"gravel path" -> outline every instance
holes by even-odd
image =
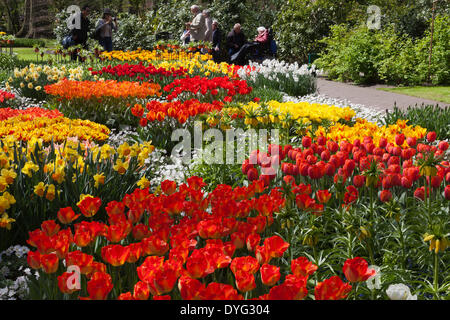
[[[406,95],[377,90],[376,87],[364,87],[327,80],[322,78],[318,78],[317,85],[317,94],[324,95],[338,99],[347,100],[355,104],[363,105],[374,109],[378,111],[384,111],[387,109],[393,109],[395,102],[399,108],[404,109],[411,105],[413,106],[416,104],[421,105],[422,103],[429,104],[438,104],[443,107],[449,105],[443,102],[434,101]]]

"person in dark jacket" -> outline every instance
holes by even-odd
[[[219,58],[220,46],[222,39],[222,33],[219,27],[218,22],[217,20],[213,20],[212,25],[212,52],[213,59],[216,63],[219,62]]]
[[[81,12],[80,25],[80,29],[73,28],[71,33],[73,41],[74,41],[75,45],[82,45],[84,49],[87,49],[87,43],[88,35],[90,28],[90,21],[88,18],[90,11],[90,10],[89,6],[83,6]],[[73,51],[71,55],[71,60],[75,60],[79,57],[76,51]]]
[[[241,29],[241,25],[238,23],[234,25],[233,30],[228,33],[227,38],[227,50],[231,61],[231,57],[241,49],[247,41],[245,34],[243,33]]]

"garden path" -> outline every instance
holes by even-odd
[[[434,101],[406,95],[388,92],[375,89],[380,86],[365,87],[327,80],[323,78],[318,78],[317,85],[317,94],[326,95],[333,98],[344,99],[355,104],[360,104],[381,111],[392,110],[395,102],[400,109],[406,109],[408,106],[417,104],[420,105],[423,103],[428,104],[438,104],[442,107],[449,105],[443,102]]]

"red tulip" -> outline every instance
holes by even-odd
[[[316,285],[314,294],[316,300],[338,300],[345,299],[352,289],[351,285],[345,283],[337,276],[332,276],[332,277],[322,282],[320,282]]]
[[[56,224],[55,220],[48,220],[43,222],[42,221],[41,228],[47,236],[51,237],[56,234],[57,234],[60,229],[60,225]]]
[[[52,253],[48,254],[44,254],[40,257],[40,261],[42,265],[42,267],[45,273],[49,274],[54,273],[58,270],[59,260],[56,254]]]
[[[431,131],[432,132],[428,132],[427,137],[426,135],[427,141],[431,143],[435,141],[437,136],[436,133],[437,132]]]
[[[392,197],[392,193],[388,190],[382,190],[380,193],[380,199],[382,202],[386,202],[390,201]]]
[[[63,224],[70,224],[80,216],[80,214],[76,215],[72,208],[70,207],[65,207],[67,208],[62,208],[58,210],[57,216],[58,220]]]
[[[395,137],[395,141],[398,146],[402,146],[405,140],[405,136],[402,132],[402,134],[397,134]]]
[[[76,286],[74,286],[69,289],[68,285],[69,281],[70,278],[76,276],[76,274],[67,272],[64,272],[62,275],[58,276],[58,286],[61,292],[65,294],[71,294],[76,291],[81,289],[77,289]]]
[[[199,300],[204,298],[205,293],[206,289],[205,287],[199,280],[190,278],[190,277],[185,276],[181,276],[178,281],[178,288],[180,292],[181,296],[183,300]]]
[[[29,252],[28,250],[27,261],[28,265],[33,269],[37,270],[41,268],[42,267],[41,260],[41,254],[37,251],[34,252],[30,250]]]
[[[332,194],[327,190],[318,190],[316,193],[316,198],[319,202],[320,203],[324,204],[328,203],[328,202],[331,198]]]
[[[82,214],[86,217],[91,217],[95,215],[98,211],[101,205],[101,198],[86,196],[78,205]]]
[[[440,141],[438,145],[438,148],[442,151],[446,151],[449,147],[449,143],[446,141]]]
[[[349,282],[360,282],[365,281],[377,273],[374,269],[369,269],[367,261],[360,257],[356,257],[352,259],[347,259],[343,267],[343,272],[345,276]]]
[[[302,139],[302,144],[304,148],[309,148],[311,145],[312,141],[311,137],[307,136],[303,136]]]
[[[280,267],[272,266],[274,265],[265,264],[261,266],[260,270],[262,283],[267,286],[272,286],[279,281],[279,280],[281,276],[280,271]]]
[[[235,273],[235,281],[237,289],[242,292],[246,292],[251,291],[256,288],[256,284],[254,274],[239,270]]]
[[[447,185],[444,190],[444,196],[446,200],[450,200],[450,185]]]
[[[108,293],[113,289],[113,285],[111,277],[109,274],[102,272],[97,272],[93,274],[91,280],[87,284],[87,289],[90,299],[95,300],[106,300]]]
[[[161,184],[161,189],[166,195],[170,195],[176,192],[177,185],[176,182],[167,180],[164,180]]]
[[[305,257],[300,257],[291,261],[291,270],[294,275],[298,277],[307,277],[312,274],[318,269],[317,265],[316,265],[311,262]]]
[[[101,253],[103,260],[115,267],[120,266],[124,264],[128,258],[130,253],[130,249],[129,247],[125,247],[121,245],[107,245],[101,249]]]

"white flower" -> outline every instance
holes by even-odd
[[[386,293],[391,300],[417,300],[417,295],[412,296],[409,287],[404,284],[392,284],[394,285],[390,285],[386,291]]]

